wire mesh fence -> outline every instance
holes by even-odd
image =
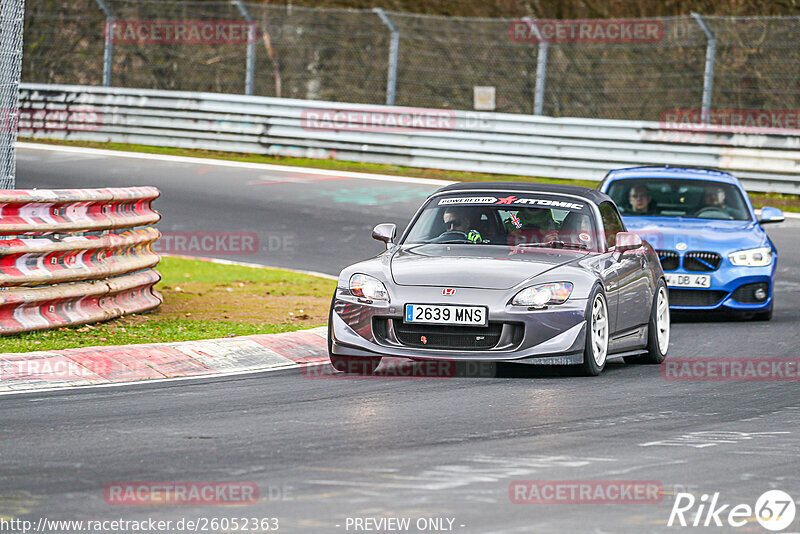
[[[9,189],[14,187],[14,181],[16,164],[15,159],[15,147],[18,118],[18,89],[20,78],[24,5],[24,0],[3,0],[0,9],[0,189]]]
[[[702,108],[705,93],[708,107],[715,109],[754,109],[797,110],[800,106],[800,18],[677,17],[645,20],[591,21],[524,21],[505,19],[474,19],[386,13],[390,26],[376,11],[321,9],[228,2],[170,2],[147,0],[27,0],[23,81],[234,93],[332,101],[383,104],[391,92],[397,105],[434,108],[473,109],[475,86],[494,87],[494,111],[594,118],[661,120],[667,110]],[[397,37],[396,55],[392,53],[392,29]],[[526,28],[532,31],[520,37],[517,30]]]

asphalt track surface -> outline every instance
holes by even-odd
[[[172,519],[207,517],[279,517],[281,532],[356,532],[347,518],[409,517],[415,533],[417,518],[453,518],[452,532],[477,533],[566,532],[768,532],[752,519],[745,527],[666,528],[675,493],[719,494],[719,503],[753,505],[765,490],[780,489],[800,499],[800,394],[796,381],[680,382],[663,380],[657,367],[610,364],[599,378],[572,378],[541,372],[515,374],[502,369],[496,376],[445,379],[351,378],[312,379],[296,370],[203,380],[18,395],[0,398],[0,516],[30,519]],[[232,259],[335,273],[341,266],[381,251],[368,234],[375,223],[389,221],[403,225],[433,186],[356,180],[320,180],[297,172],[294,176],[253,170],[24,150],[19,150],[17,187],[57,188],[156,185],[164,194],[155,206],[164,214],[161,231],[253,231],[263,235],[293,235],[292,246]],[[780,252],[775,318],[770,322],[683,321],[672,326],[671,358],[797,357],[800,352],[799,220],[767,228]],[[262,498],[248,507],[152,506],[111,506],[104,500],[103,487],[115,481],[247,481],[257,483]],[[664,487],[665,497],[656,504],[512,504],[508,485],[519,480],[591,480],[656,481]],[[800,531],[800,514],[785,532]]]

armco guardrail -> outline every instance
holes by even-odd
[[[151,202],[160,195],[153,187],[80,190],[0,190],[0,335],[100,321],[153,309],[161,303],[161,297],[152,287],[161,279],[155,268],[161,258],[152,251],[152,245],[160,236],[159,230],[148,225],[157,223],[161,216],[151,208]]]
[[[70,139],[267,154],[318,157],[422,167],[548,177],[600,180],[609,169],[639,165],[681,165],[720,168],[735,173],[750,190],[800,193],[800,130],[724,131],[718,128],[673,127],[655,122],[543,117],[539,116],[362,105],[249,96],[100,87],[21,84],[20,137]]]

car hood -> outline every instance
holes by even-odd
[[[661,217],[622,217],[628,230],[636,233],[658,250],[676,250],[679,243],[687,245],[681,249],[689,251],[710,251],[722,254],[744,249],[764,246],[769,242],[766,234],[756,221],[739,221]]]
[[[496,289],[509,289],[527,280],[557,267],[584,257],[585,253],[547,249],[527,249],[525,253],[509,255],[508,247],[499,247],[464,245],[445,245],[429,244],[403,248],[394,253],[391,260],[391,272],[394,282],[399,285],[437,286]]]

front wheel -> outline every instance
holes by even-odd
[[[604,368],[606,362],[608,349],[609,331],[608,309],[606,299],[602,290],[598,285],[592,293],[587,312],[587,324],[586,341],[584,353],[584,361],[581,367],[582,374],[588,376],[598,376]]]

